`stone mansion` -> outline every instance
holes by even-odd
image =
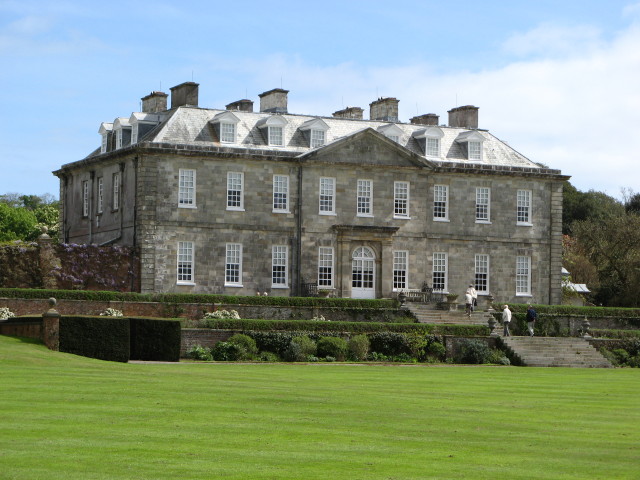
[[[63,166],[53,173],[60,179],[61,237],[67,243],[120,244],[137,247],[141,261],[139,275],[142,292],[218,293],[248,295],[260,292],[283,296],[303,294],[305,284],[332,291],[333,296],[363,298],[393,297],[401,290],[428,287],[438,292],[462,293],[473,283],[479,295],[491,294],[500,302],[561,303],[561,265],[562,183],[569,177],[527,158],[478,125],[478,107],[462,106],[448,111],[448,125],[441,125],[436,114],[419,115],[403,123],[398,117],[398,99],[380,98],[370,104],[369,120],[363,119],[363,108],[349,106],[326,117],[288,113],[288,90],[274,89],[260,94],[260,111],[255,111],[251,100],[238,100],[221,109],[198,107],[198,83],[188,82],[172,87],[170,108],[167,93],[153,92],[142,99],[141,111],[100,124],[101,145],[84,159]]]

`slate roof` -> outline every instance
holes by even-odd
[[[204,147],[224,147],[226,151],[241,150],[245,151],[255,149],[264,153],[270,151],[275,154],[287,154],[297,156],[310,151],[309,133],[299,129],[306,122],[320,118],[330,128],[326,131],[325,144],[327,145],[368,128],[378,131],[381,126],[390,125],[390,122],[292,114],[279,114],[287,121],[283,128],[284,146],[278,147],[268,145],[265,128],[259,128],[259,123],[276,114],[270,113],[236,111],[231,112],[239,119],[237,126],[237,144],[220,143],[211,120],[217,115],[227,110],[201,108],[193,106],[182,106],[165,113],[164,121],[138,141],[145,142]],[[467,166],[478,165],[502,167],[517,167],[535,170],[539,169],[548,171],[547,167],[532,161],[502,141],[486,130],[475,130],[484,138],[482,162],[467,159],[465,144],[456,142],[456,138],[470,130],[463,128],[439,126],[444,134],[441,139],[440,158],[427,157],[419,143],[413,136],[414,132],[426,129],[425,125],[395,123],[402,132],[398,143],[409,150],[435,164],[462,164]],[[96,156],[95,150],[89,156]]]

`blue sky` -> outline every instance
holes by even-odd
[[[222,108],[235,99],[250,98],[258,104],[258,94],[278,86],[289,90],[289,112],[325,116],[346,106],[361,106],[367,116],[369,103],[382,95],[399,98],[401,122],[417,114],[436,113],[445,124],[448,110],[458,105],[478,105],[480,125],[533,160],[562,170],[580,190],[596,189],[620,198],[622,188],[640,191],[639,142],[640,115],[640,2],[615,0],[403,1],[241,1],[121,2],[0,0],[0,193],[58,194],[58,181],[50,172],[85,156],[100,145],[99,124],[140,110],[140,98],[157,89],[169,93],[169,87],[192,80],[200,84],[200,107]]]

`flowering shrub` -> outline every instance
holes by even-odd
[[[327,319],[322,315],[318,316],[314,316],[311,320],[312,321],[331,321]]]
[[[107,308],[107,309],[99,314],[101,316],[119,317],[123,317],[123,312],[119,310],[112,308]]]
[[[9,310],[10,309],[6,307],[2,307],[1,309],[0,307],[0,320],[5,320],[10,318],[15,317],[15,314]]]
[[[240,319],[239,313],[235,310],[226,311],[228,310],[217,310],[217,311],[205,313],[203,319]]]

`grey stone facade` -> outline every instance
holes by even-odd
[[[512,302],[561,303],[561,260],[562,182],[569,177],[527,159],[483,129],[429,125],[434,122],[398,123],[340,117],[317,117],[236,109],[227,112],[197,107],[197,84],[189,82],[171,90],[185,93],[171,102],[172,109],[158,113],[156,125],[142,114],[132,115],[131,128],[139,133],[138,141],[115,148],[114,132],[105,133],[108,146],[54,172],[61,181],[61,228],[66,242],[135,245],[141,252],[141,291],[245,294],[299,295],[307,282],[327,287],[335,296],[391,297],[401,288],[419,289],[434,282],[434,253],[438,259],[446,291],[462,295],[470,282],[486,286],[480,295],[491,293],[499,301]],[[477,218],[479,188],[486,196],[487,220]],[[525,195],[527,222],[517,222],[518,196]],[[287,112],[287,90],[276,89],[278,112]],[[282,146],[271,136],[270,125],[281,126]],[[448,195],[436,218],[436,198],[443,190]],[[439,152],[427,151],[428,138],[437,138]],[[275,190],[288,182],[278,197],[284,204],[274,208]],[[470,141],[480,145],[480,157],[472,159]],[[312,135],[320,135],[320,141],[312,146]],[[130,131],[121,138],[137,138]],[[229,184],[241,180],[241,188]]]

